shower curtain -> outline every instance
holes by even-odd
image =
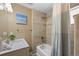
[[[65,3],[61,4],[63,3],[54,3],[53,6],[53,11],[52,24],[52,51],[51,55],[54,56],[68,56],[70,51],[69,47],[70,49],[70,38],[69,34],[70,28],[70,24],[69,11],[69,4]]]

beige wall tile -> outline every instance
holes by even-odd
[[[45,26],[46,22],[46,19],[41,18],[46,16],[42,13],[38,11],[33,10],[33,38],[32,42],[33,46],[32,45],[33,49],[33,51],[36,47],[37,46],[41,43],[41,38],[43,35],[45,41],[46,33],[46,24]]]
[[[51,35],[52,37],[51,33],[53,32],[51,32],[52,20],[52,16],[48,16],[47,18],[46,25],[46,39],[47,43],[51,45]]]

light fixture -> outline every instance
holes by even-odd
[[[11,7],[11,3],[0,3],[0,10],[3,10],[9,12],[13,12],[12,5]]]

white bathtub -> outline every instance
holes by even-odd
[[[39,56],[51,56],[51,46],[48,44],[42,44],[38,46],[37,45],[37,50],[36,55]]]

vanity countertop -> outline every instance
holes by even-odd
[[[4,51],[0,52],[0,55],[3,54],[17,50],[29,47],[29,45],[25,40],[24,38],[19,38],[21,39],[17,39],[9,42],[9,44],[11,47],[11,49]]]

